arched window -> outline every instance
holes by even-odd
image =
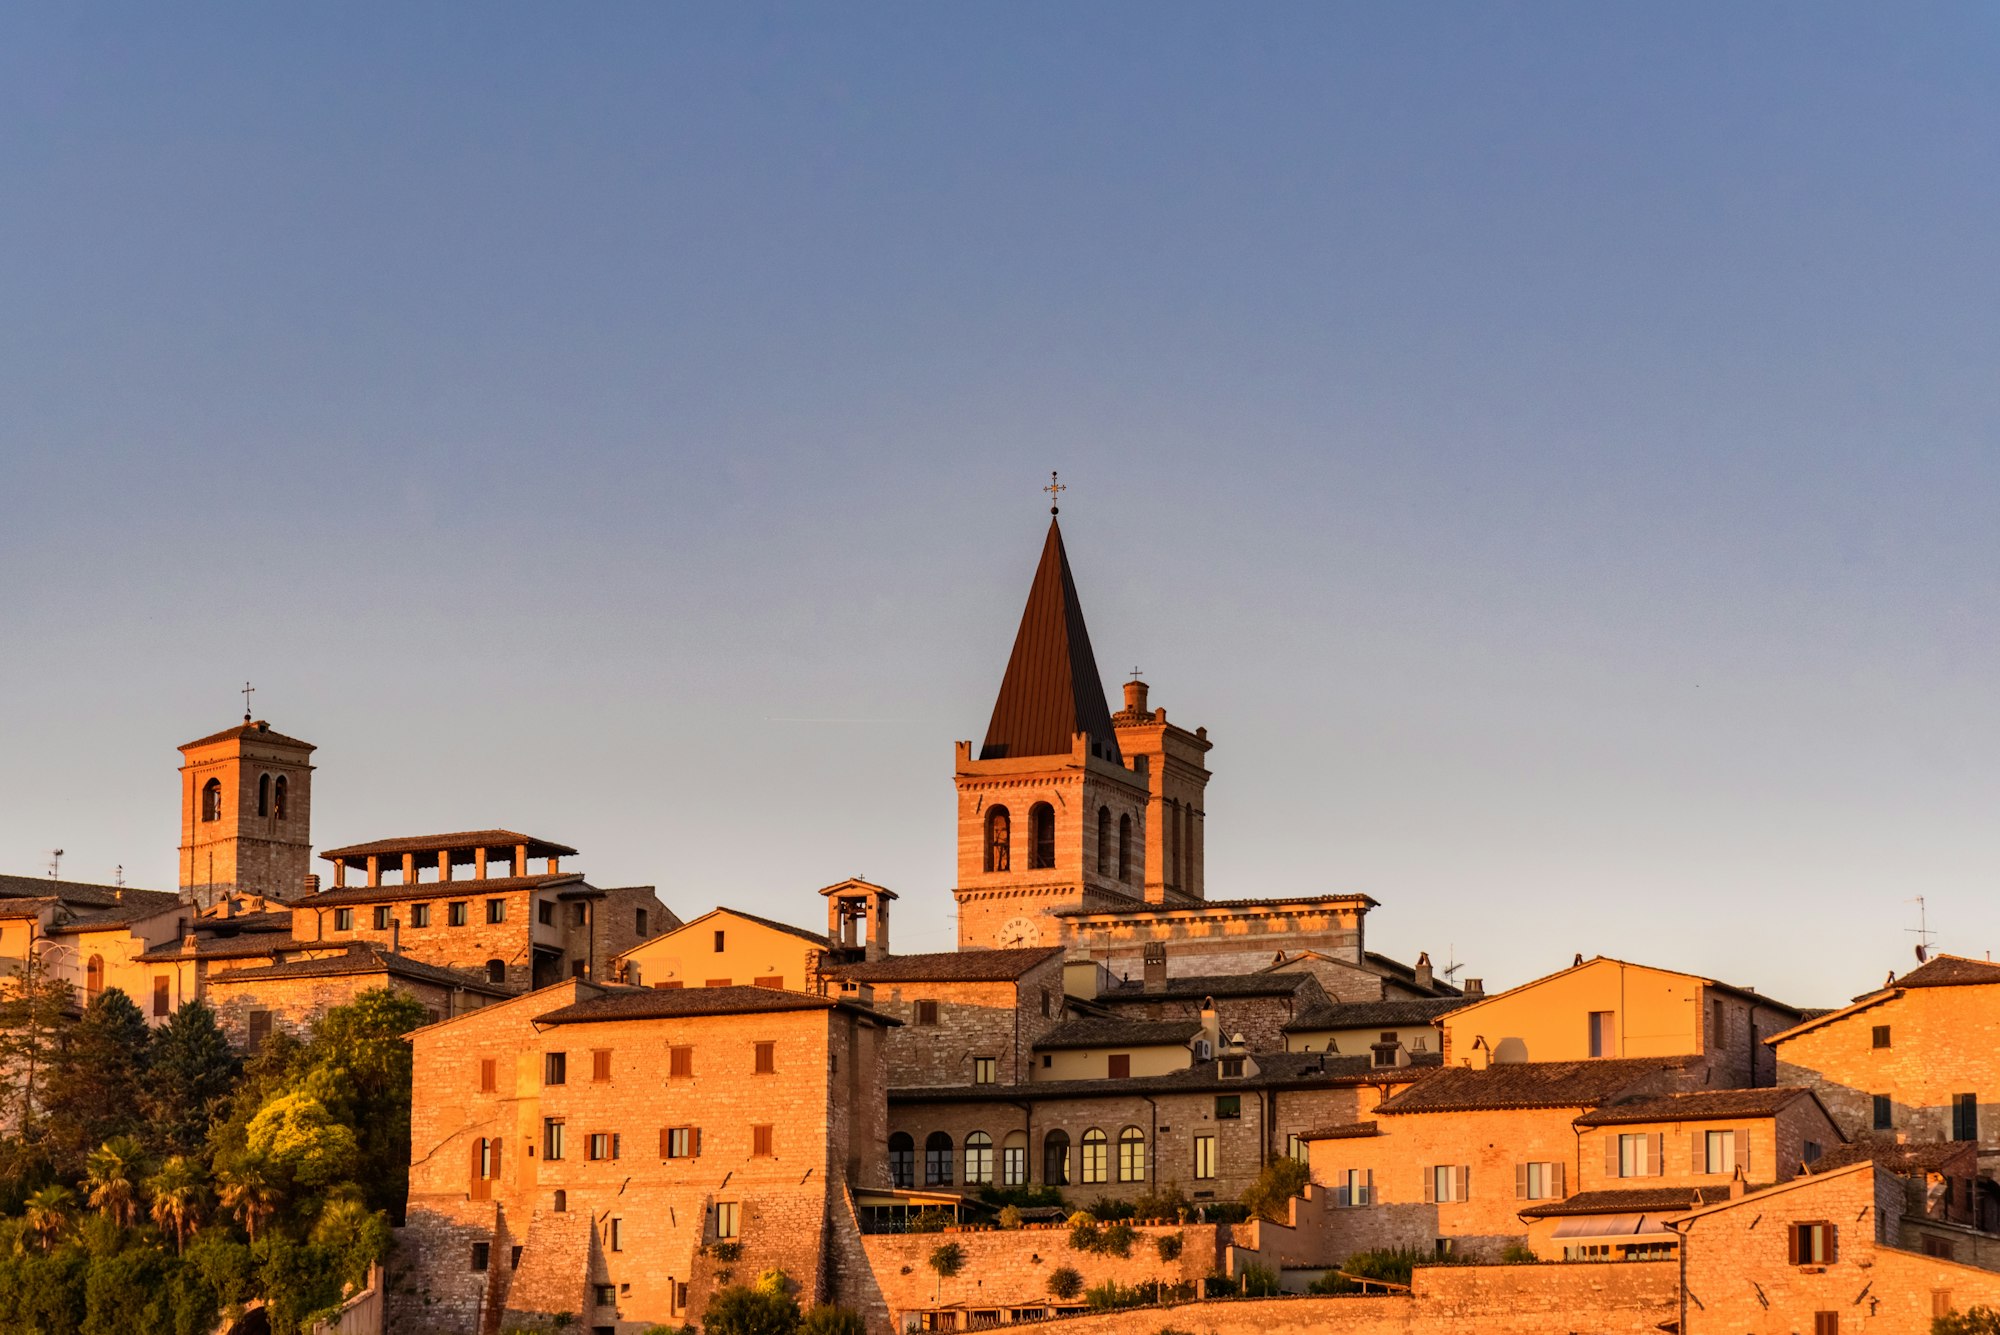
[[[489,959],[486,963],[486,971],[489,983],[504,984],[506,980],[506,965],[501,959]]]
[[[1071,1184],[1070,1171],[1071,1141],[1067,1132],[1058,1129],[1048,1132],[1044,1140],[1044,1184],[1051,1186],[1067,1186]]]
[[[964,1150],[965,1162],[964,1182],[968,1185],[990,1184],[993,1176],[993,1141],[987,1133],[975,1130],[966,1137]]]
[[[988,809],[986,820],[986,844],[985,869],[989,872],[1005,872],[1010,870],[1011,820],[1007,808],[997,805]]]
[[[1027,1134],[1018,1130],[1007,1134],[1003,1142],[1001,1164],[1001,1185],[1005,1187],[1017,1187],[1027,1185]]]
[[[1097,844],[1095,856],[1095,866],[1098,876],[1106,875],[1109,861],[1111,824],[1109,808],[1101,806],[1097,818]]]
[[[1105,1183],[1108,1179],[1107,1136],[1101,1129],[1092,1128],[1084,1133],[1081,1144],[1081,1183],[1086,1184]]]
[[[567,1206],[567,1200],[566,1191],[562,1189],[556,1189],[553,1196],[553,1211],[559,1213],[566,1212]]]
[[[261,817],[269,816],[270,812],[271,786],[271,775],[264,774],[259,777],[257,814]]]
[[[1118,877],[1120,881],[1129,883],[1131,879],[1130,847],[1131,835],[1131,816],[1126,814],[1120,816],[1118,839]]]
[[[1055,819],[1053,809],[1048,803],[1037,803],[1030,809],[1031,841],[1030,868],[1035,869],[1055,868]]]
[[[201,794],[201,818],[203,822],[215,822],[222,819],[222,789],[219,779],[211,778],[203,786]]]
[[[896,1132],[890,1136],[888,1143],[889,1166],[892,1187],[899,1189],[913,1189],[915,1185],[915,1151],[913,1138],[907,1132]]]
[[[281,821],[287,818],[287,796],[288,784],[286,776],[280,775],[275,779],[274,790],[273,814],[276,819]]]
[[[86,966],[86,992],[88,997],[93,1000],[104,990],[104,962],[102,956],[93,954],[88,960]]]
[[[925,1186],[950,1186],[953,1182],[953,1142],[949,1134],[939,1131],[931,1133],[927,1138],[925,1152]]]
[[[1144,1182],[1146,1178],[1146,1144],[1144,1134],[1137,1126],[1128,1126],[1120,1132],[1118,1148],[1118,1178],[1120,1182]]]

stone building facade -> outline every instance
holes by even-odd
[[[285,899],[304,893],[311,855],[311,744],[279,733],[246,715],[242,724],[182,745],[181,792],[180,888],[196,905],[206,905],[225,895],[243,892]]]

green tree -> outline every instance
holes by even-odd
[[[27,1200],[24,1215],[29,1229],[45,1253],[53,1250],[56,1244],[69,1229],[77,1204],[75,1195],[67,1186],[55,1184],[43,1188]]]
[[[151,1218],[158,1227],[173,1234],[178,1252],[184,1253],[187,1234],[195,1226],[207,1194],[207,1182],[198,1162],[187,1155],[176,1155],[169,1158],[146,1184],[152,1196]]]
[[[241,1069],[211,1009],[201,1001],[191,1000],[182,1004],[152,1038],[150,1062],[144,1080],[143,1104],[156,1149],[167,1155],[194,1155],[204,1147],[210,1125],[221,1112]]]
[[[57,1171],[66,1176],[80,1175],[92,1150],[109,1140],[141,1128],[141,1086],[151,1037],[142,1014],[121,989],[108,988],[92,999],[78,1021],[66,1030],[47,1070],[44,1132]]]
[[[85,1183],[89,1204],[122,1227],[130,1227],[140,1214],[140,1183],[145,1174],[144,1149],[134,1137],[121,1135],[108,1140],[90,1154],[86,1162]]]
[[[2000,1335],[2000,1310],[1982,1306],[1975,1306],[1963,1312],[1955,1312],[1934,1318],[1931,1329],[1934,1335]]]
[[[801,1314],[797,1303],[786,1294],[739,1285],[722,1288],[711,1300],[702,1320],[703,1335],[795,1335],[801,1322]]]
[[[71,985],[50,973],[43,954],[31,950],[18,972],[0,982],[0,1104],[11,1114],[20,1140],[32,1144],[38,1139],[48,1067],[72,1022],[73,992]]]
[[[274,1216],[283,1200],[282,1189],[268,1163],[259,1157],[247,1153],[229,1163],[218,1163],[219,1200],[222,1206],[242,1221],[253,1248],[257,1242],[259,1226]]]
[[[410,1139],[411,1048],[404,1036],[425,1022],[425,1009],[412,997],[384,988],[359,993],[351,1002],[329,1011],[319,1022],[303,1056],[308,1070],[304,1087],[338,1121],[354,1130],[359,1155],[353,1179],[362,1184],[369,1208],[388,1211],[393,1222],[400,1222],[407,1194]]]
[[[1242,1202],[1255,1215],[1280,1224],[1286,1220],[1291,1198],[1301,1194],[1311,1177],[1307,1165],[1289,1157],[1280,1157],[1267,1164],[1253,1184],[1243,1193]]]
[[[860,1313],[850,1308],[834,1305],[815,1305],[805,1310],[800,1323],[798,1335],[865,1335],[865,1323]]]
[[[1083,1291],[1083,1278],[1080,1272],[1073,1267],[1063,1266],[1051,1271],[1047,1281],[1047,1286],[1050,1293],[1055,1298],[1066,1301],[1074,1298]]]
[[[272,1179],[310,1192],[352,1179],[361,1159],[356,1129],[339,1118],[318,1098],[302,1090],[281,1094],[264,1105],[247,1125],[245,1149],[252,1160],[262,1161]]]

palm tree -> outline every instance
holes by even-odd
[[[139,1214],[139,1180],[143,1172],[143,1148],[131,1136],[117,1136],[107,1141],[89,1155],[86,1164],[86,1186],[89,1205],[111,1217],[122,1227],[130,1226]]]
[[[221,1182],[219,1195],[222,1205],[237,1215],[244,1223],[250,1242],[254,1244],[259,1223],[268,1219],[275,1213],[281,1198],[281,1191],[261,1159],[245,1158],[231,1165],[220,1174]]]
[[[152,1195],[151,1218],[161,1229],[170,1229],[176,1237],[177,1253],[183,1250],[186,1235],[191,1229],[205,1193],[205,1183],[199,1164],[189,1157],[177,1155],[169,1158],[147,1184]]]
[[[46,1187],[30,1196],[25,1203],[25,1217],[29,1228],[41,1242],[44,1251],[50,1251],[69,1226],[72,1213],[77,1203],[75,1195],[68,1187],[58,1184]]]

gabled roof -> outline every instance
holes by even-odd
[[[1071,1050],[1110,1047],[1185,1046],[1202,1031],[1199,1021],[1139,1021],[1088,1018],[1069,1020],[1056,1025],[1034,1043],[1037,1050]]]
[[[244,722],[177,747],[183,752],[231,739],[256,740],[299,748],[309,752],[317,749],[313,744],[272,731],[267,722],[260,720],[251,723],[247,718]]]
[[[1575,1125],[1586,1126],[1774,1117],[1798,1099],[1817,1099],[1811,1090],[1803,1087],[1769,1087],[1740,1089],[1709,1089],[1647,1096],[1605,1104],[1575,1119]]]
[[[1917,968],[1897,979],[1894,985],[1899,988],[1983,985],[2000,983],[2000,964],[1948,954],[1939,954]]]
[[[1641,1081],[1664,1070],[1682,1067],[1685,1057],[1658,1058],[1591,1059],[1574,1061],[1501,1063],[1482,1069],[1447,1067],[1377,1105],[1376,1115],[1553,1108],[1592,1109],[1612,1100]]]
[[[1364,957],[1375,971],[1413,989],[1420,989],[1422,985],[1417,982],[1415,967],[1373,951],[1366,951]],[[1433,996],[1462,996],[1462,990],[1442,977],[1434,975],[1429,990]]]
[[[518,846],[526,845],[528,859],[576,855],[577,849],[504,828],[478,830],[391,838],[325,850],[319,856],[326,860],[363,859],[369,856],[400,856],[404,854],[450,852],[454,863],[473,863],[478,849],[511,851]]]
[[[174,902],[179,897],[171,892],[144,890],[137,888],[53,879],[48,877],[0,874],[0,898],[55,899],[73,909],[114,908],[136,899],[145,902],[156,896]]]
[[[902,1023],[867,1007],[811,994],[758,987],[732,986],[664,989],[616,987],[606,989],[602,995],[578,1001],[536,1017],[537,1023],[550,1025],[652,1019],[685,1018],[741,1014],[840,1010],[890,1027]]]
[[[1643,964],[1600,954],[1587,960],[1580,960],[1572,965],[1498,993],[1488,994],[1480,999],[1470,1001],[1461,1009],[1464,1013],[1550,982],[1578,970],[1604,964],[1668,974],[1698,982],[1708,989],[1733,995],[1767,1008],[1798,1014],[1798,1009],[1755,991],[1711,978],[1661,966]]]
[[[882,983],[907,982],[1012,982],[1064,951],[1063,946],[953,951],[915,954],[827,967],[824,971],[828,976],[855,982]]]
[[[390,951],[370,942],[350,942],[347,949],[337,954],[273,964],[210,972],[208,982],[212,987],[227,984],[253,984],[267,980],[375,974],[405,978],[451,988],[502,997],[514,995],[511,990],[465,972],[427,964]]]
[[[1097,1078],[1042,1081],[1014,1085],[892,1086],[889,1092],[890,1103],[1014,1103],[1037,1100],[1129,1098],[1153,1094],[1230,1094],[1249,1090],[1335,1088],[1405,1084],[1438,1070],[1440,1059],[1437,1054],[1418,1054],[1408,1067],[1376,1068],[1369,1056],[1344,1057],[1321,1054],[1267,1052],[1249,1054],[1257,1072],[1239,1077],[1221,1077],[1216,1059],[1164,1074],[1112,1079]]]
[[[1332,1002],[1305,1009],[1282,1027],[1282,1032],[1291,1033],[1356,1028],[1405,1027],[1430,1024],[1436,1018],[1467,1004],[1459,998],[1433,998],[1344,1003]]]
[[[1730,1198],[1695,1208],[1668,1221],[1669,1224],[1680,1224],[1744,1204],[1753,1204],[1762,1210],[1771,1197],[1803,1189],[1809,1189],[1828,1180],[1849,1174],[1874,1171],[1874,1163],[1862,1161],[1822,1174],[1797,1176],[1785,1182],[1763,1188],[1740,1197]]]
[[[125,928],[135,923],[173,911],[184,906],[180,896],[165,892],[128,889],[122,902],[114,906],[88,909],[48,927],[48,935],[71,934],[92,931]]]
[[[1347,1139],[1356,1138],[1371,1138],[1380,1134],[1377,1122],[1371,1120],[1361,1122],[1320,1128],[1301,1134],[1299,1138],[1305,1141]]]
[[[1071,754],[1075,733],[1089,733],[1093,753],[1122,765],[1122,758],[1057,521],[1052,519],[979,757],[983,760]]]
[[[1943,1171],[1968,1156],[1976,1173],[1979,1143],[1975,1141],[1939,1141],[1898,1143],[1875,1136],[1864,1137],[1827,1148],[1819,1158],[1805,1167],[1809,1174],[1825,1174],[1861,1161],[1872,1161],[1901,1176]]]
[[[683,929],[692,927],[718,914],[728,914],[798,938],[809,943],[824,947],[828,945],[826,934],[726,906],[718,907],[685,924]],[[671,931],[660,935],[672,935]],[[661,939],[656,936],[653,940]]]

